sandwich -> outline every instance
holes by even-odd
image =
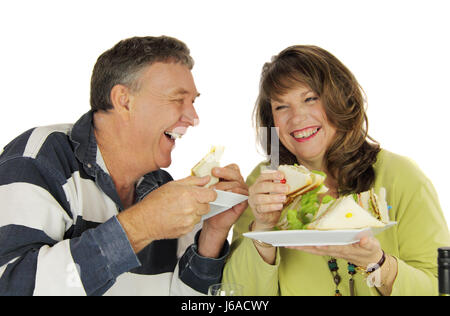
[[[321,230],[356,229],[371,227],[384,227],[390,221],[388,212],[389,208],[386,201],[386,191],[383,187],[379,191],[379,195],[375,194],[374,189],[369,190],[358,194],[352,194],[336,199],[328,195],[321,197],[319,186],[318,188],[298,196],[283,209],[281,214],[280,219],[275,228],[277,230],[296,230],[300,229]]]
[[[328,195],[319,200],[319,195],[325,193],[329,190],[324,184],[326,177],[325,173],[318,171],[311,171],[303,165],[280,165],[278,170],[284,173],[285,177],[283,182],[289,184],[289,191],[279,221],[275,227],[278,230],[303,229],[313,218],[319,210],[321,211],[334,199]]]
[[[297,196],[294,200],[283,209],[278,222],[274,229],[279,230],[293,230],[306,229],[308,224],[312,222],[318,215],[324,213],[335,200],[332,196],[326,195],[322,198],[320,198],[319,192],[322,188],[319,186],[311,191]]]
[[[383,186],[379,191],[379,195],[375,194],[374,190],[373,188],[368,191],[353,195],[354,200],[363,208],[373,215],[377,219],[386,224],[389,222],[388,206],[386,200],[386,191]]]
[[[287,194],[287,199],[284,205],[287,205],[294,201],[296,198],[318,188],[321,188],[316,192],[320,193],[324,193],[329,190],[323,184],[325,180],[326,174],[322,172],[318,171],[311,171],[304,166],[300,165],[280,165],[277,170],[281,171],[285,176],[283,183],[289,184],[289,191]]]
[[[384,227],[386,224],[376,218],[357,203],[352,195],[350,195],[338,199],[325,211],[312,222],[307,225],[306,229],[323,230],[334,230],[357,229],[372,227]]]
[[[224,150],[224,146],[213,146],[208,154],[197,163],[191,170],[191,175],[199,177],[203,177],[209,175],[211,179],[208,184],[205,185],[205,187],[209,187],[219,182],[218,178],[212,175],[212,169],[216,167],[220,167],[220,160],[223,154]]]

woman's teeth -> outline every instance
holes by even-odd
[[[317,133],[320,128],[314,128],[316,129],[312,129],[301,131],[300,131],[293,133],[294,138],[298,139],[307,138]]]

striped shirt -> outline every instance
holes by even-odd
[[[197,251],[197,240],[200,227],[189,234],[178,239],[154,241],[136,255],[133,250],[123,229],[115,216],[124,209],[98,148],[93,131],[93,115],[91,111],[84,115],[74,124],[57,125],[30,129],[8,144],[0,156],[0,295],[197,295],[206,292],[209,285],[220,281],[225,258],[230,250],[226,241],[219,259],[202,258]],[[136,185],[136,200],[139,201],[156,188],[172,180],[171,176],[164,170],[157,170],[144,176]]]

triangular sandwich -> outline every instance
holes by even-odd
[[[279,171],[282,171],[285,176],[285,181],[289,186],[289,191],[287,194],[287,199],[285,205],[289,204],[297,197],[315,189],[323,184],[326,178],[325,174],[315,171],[311,171],[304,166],[300,165],[280,165],[278,168]],[[324,186],[319,193],[325,193],[328,189]]]
[[[314,221],[307,225],[307,229],[320,230],[336,230],[357,229],[371,227],[383,227],[386,225],[377,219],[355,202],[355,198],[351,195],[337,199],[333,204]]]
[[[208,184],[205,185],[205,187],[211,186],[219,182],[219,180],[217,177],[213,176],[211,172],[214,167],[220,167],[220,160],[223,154],[224,150],[224,146],[213,146],[210,152],[195,165],[191,170],[191,175],[199,177],[203,177],[208,175],[212,177]]]

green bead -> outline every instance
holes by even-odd
[[[338,266],[336,261],[329,261],[328,264],[330,271],[332,271],[333,272],[338,270]]]
[[[348,265],[348,272],[351,276],[352,275],[356,274],[356,266],[350,263]]]

